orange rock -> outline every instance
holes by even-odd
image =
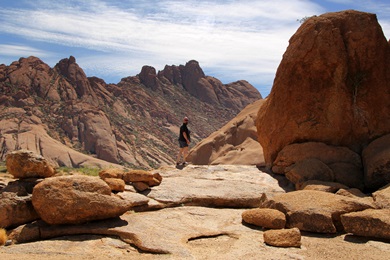
[[[19,179],[34,177],[42,177],[44,178],[52,176],[56,173],[55,169],[47,162],[45,158],[40,155],[36,154],[31,151],[25,150],[19,150],[11,153],[7,155],[6,161],[7,171],[11,174],[16,178],[21,178]]]
[[[374,14],[348,10],[343,12],[329,13],[307,19],[290,39],[290,43],[277,70],[272,90],[265,103],[259,111],[257,121],[257,128],[260,142],[264,150],[264,155],[267,166],[271,167],[280,150],[288,144],[311,141],[322,142],[331,145],[344,146],[360,153],[363,147],[377,137],[390,132],[390,94],[389,90],[390,74],[390,47]]]

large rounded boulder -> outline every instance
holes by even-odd
[[[79,175],[73,176],[64,176],[48,178],[44,180],[33,188],[32,203],[39,216],[47,223],[52,225],[59,224],[81,224],[89,221],[105,219],[120,216],[130,209],[132,204],[117,196],[111,194],[111,189],[104,181],[99,178]]]
[[[314,141],[324,143],[329,145],[346,147],[360,154],[363,148],[373,140],[390,132],[390,64],[390,47],[374,14],[350,10],[342,12],[328,13],[307,19],[290,39],[288,47],[278,68],[271,93],[258,113],[257,121],[258,139],[263,148],[265,160],[268,167],[272,167],[275,160],[282,149],[289,144]]]

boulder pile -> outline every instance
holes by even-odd
[[[17,180],[8,182],[0,191],[0,228],[14,227],[40,219],[50,225],[71,224],[79,224],[91,221],[112,218],[120,216],[134,207],[147,203],[148,199],[141,199],[136,196],[124,195],[125,183],[131,183],[137,191],[142,191],[152,186],[159,185],[163,178],[157,173],[153,174],[147,171],[132,170],[127,172],[121,169],[111,168],[100,172],[100,178],[78,175],[61,176],[45,158],[28,150],[19,150],[9,154],[6,160],[7,170]]]
[[[131,170],[127,171],[120,169],[112,168],[108,168],[110,169],[105,169],[100,172],[99,173],[100,178],[106,182],[111,188],[112,192],[125,191],[125,184],[130,184],[137,190],[135,191],[141,192],[147,190],[151,187],[160,185],[162,178],[158,172],[152,173],[150,171],[142,170]]]

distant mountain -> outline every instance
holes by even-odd
[[[120,164],[125,166],[147,168],[174,163],[177,151],[177,142],[178,130],[184,116],[188,116],[190,120],[189,126],[195,144],[222,126],[236,115],[247,105],[263,97],[252,85],[245,81],[223,84],[218,79],[205,75],[198,62],[193,60],[179,66],[167,66],[161,71],[156,72],[155,68],[145,65],[138,75],[124,78],[117,84],[106,84],[102,79],[95,77],[87,77],[72,56],[68,59],[62,59],[53,69],[36,57],[22,58],[8,66],[0,64],[0,158],[4,161],[6,154],[19,149],[29,149],[41,154],[57,166],[65,166],[76,167],[86,165],[106,166],[110,164]]]

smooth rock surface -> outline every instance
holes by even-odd
[[[189,165],[182,170],[171,167],[164,167],[159,172],[163,177],[163,181],[159,186],[153,187],[147,195],[163,204],[172,205],[196,205],[203,206],[245,208],[258,207],[262,193],[284,193],[283,188],[279,186],[278,181],[266,173],[261,171],[256,166],[232,165],[200,166],[193,165]]]

